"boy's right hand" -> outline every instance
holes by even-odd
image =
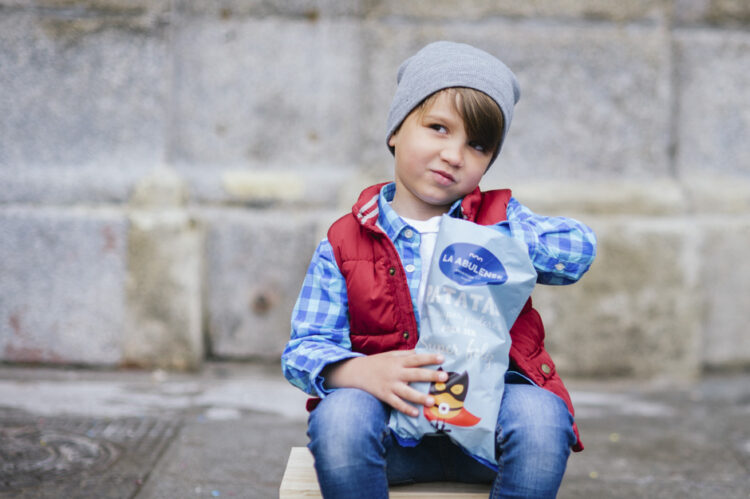
[[[423,368],[422,366],[443,364],[444,358],[439,354],[416,353],[412,350],[397,350],[361,357],[355,357],[327,366],[322,373],[328,386],[358,388],[366,391],[397,410],[415,418],[418,414],[418,410],[408,402],[430,407],[435,404],[432,396],[420,392],[409,386],[409,382],[429,382],[446,381],[448,377],[446,372]]]

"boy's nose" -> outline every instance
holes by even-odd
[[[462,144],[459,144],[455,141],[451,141],[446,143],[440,153],[441,159],[449,164],[454,167],[461,167],[463,163],[463,151]]]

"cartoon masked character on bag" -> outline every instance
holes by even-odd
[[[439,432],[447,432],[451,430],[445,428],[446,424],[465,427],[476,425],[482,419],[473,415],[463,406],[469,387],[469,375],[466,371],[462,373],[448,372],[448,380],[444,382],[435,382],[430,384],[429,393],[435,400],[435,405],[429,408],[425,407],[423,411],[426,418]],[[437,370],[442,371],[442,367]]]

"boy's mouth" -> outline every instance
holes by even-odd
[[[439,184],[449,185],[455,182],[454,176],[447,172],[439,170],[431,170]]]

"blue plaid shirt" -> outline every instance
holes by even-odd
[[[324,397],[332,390],[325,387],[321,372],[328,364],[361,355],[352,351],[349,333],[347,290],[345,280],[338,267],[330,243],[325,238],[318,246],[313,256],[292,315],[291,337],[281,357],[283,372],[290,382],[309,394]],[[491,227],[502,233],[518,239],[528,246],[531,260],[538,274],[538,283],[558,285],[574,283],[588,270],[595,256],[596,240],[590,228],[575,220],[562,217],[548,217],[536,215],[512,197],[507,208],[507,220]],[[405,269],[414,310],[417,311],[418,292],[423,266],[420,257],[420,234],[402,220],[390,205],[395,192],[395,183],[382,187],[378,201],[378,226],[393,242]],[[457,200],[449,210],[449,215],[459,217],[461,200]],[[420,315],[415,311],[418,326]]]

